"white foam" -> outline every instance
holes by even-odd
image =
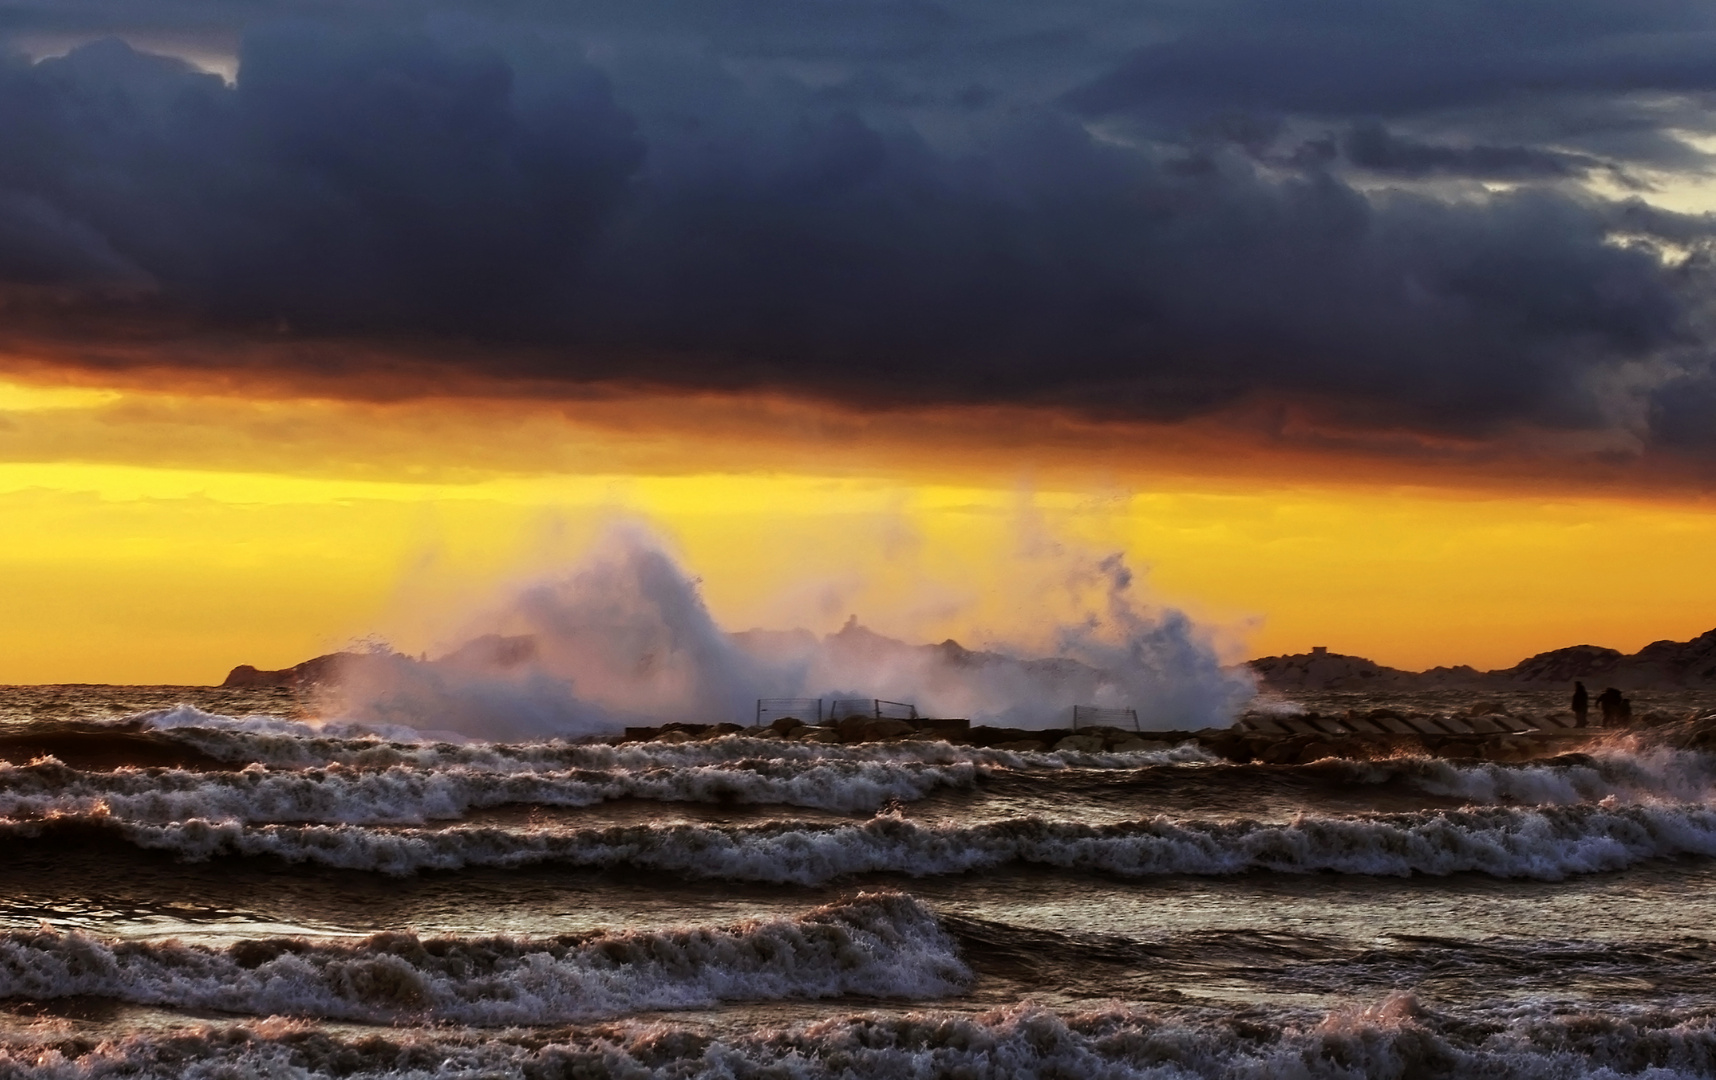
[[[467,737],[456,732],[426,731],[410,726],[392,724],[294,720],[265,714],[255,714],[239,717],[207,712],[187,703],[180,703],[169,708],[135,714],[114,724],[138,724],[145,729],[164,732],[173,731],[207,730],[252,735],[270,735],[302,738],[381,739],[408,744],[415,744],[433,741],[469,742]]]
[[[778,1077],[796,1080],[935,1080],[948,1077],[1088,1077],[1097,1080],[1178,1080],[1244,1077],[1253,1080],[1352,1080],[1363,1077],[1506,1077],[1515,1080],[1672,1080],[1707,1076],[1716,1054],[1716,1028],[1707,1014],[1661,1011],[1620,1015],[1516,1013],[1444,1018],[1424,1010],[1409,993],[1321,1016],[1304,1011],[1249,1009],[1244,1021],[1112,1008],[1062,1014],[1029,1003],[978,1015],[928,1012],[844,1014],[818,1022],[717,1032],[668,1022],[619,1022],[594,1032],[527,1038],[498,1034],[477,1039],[434,1030],[378,1032],[359,1039],[324,1035],[284,1021],[148,1032],[64,1051],[42,1036],[0,1047],[0,1073],[23,1080],[94,1080],[98,1077],[267,1076],[369,1080],[499,1077],[627,1076],[636,1080],[730,1080],[734,1077]]]
[[[576,808],[624,798],[677,802],[775,804],[843,811],[872,811],[893,800],[915,801],[941,788],[971,788],[979,768],[970,762],[937,765],[906,761],[758,761],[644,769],[494,772],[461,764],[440,770],[397,766],[363,771],[338,766],[280,771],[254,764],[236,772],[122,769],[109,772],[80,772],[48,758],[21,767],[0,762],[0,816],[21,817],[102,812],[131,821],[164,822],[194,818],[246,822],[411,823],[462,818],[473,809],[522,804]]]
[[[353,729],[321,727],[275,718],[233,718],[204,713],[184,704],[169,711],[197,721],[159,726],[151,713],[129,719],[225,762],[256,762],[285,768],[337,764],[371,767],[399,764],[427,768],[463,765],[500,771],[680,767],[760,759],[787,761],[911,761],[932,764],[970,764],[1033,769],[1104,768],[1124,769],[1177,764],[1216,764],[1221,760],[1192,742],[1155,750],[1100,752],[1072,751],[1014,751],[955,745],[937,739],[851,745],[813,743],[735,735],[683,743],[626,742],[615,745],[548,740],[518,743],[467,742],[458,744],[426,740],[385,738]]]
[[[117,821],[102,814],[0,823],[0,836],[41,836],[47,829],[81,825],[103,828],[143,848],[169,851],[189,859],[263,855],[348,869],[406,874],[422,870],[550,864],[598,868],[621,867],[736,880],[816,885],[853,874],[894,873],[914,876],[956,874],[1018,863],[1136,877],[1163,874],[1221,875],[1252,871],[1398,876],[1473,872],[1504,878],[1559,880],[1573,875],[1619,870],[1648,859],[1682,855],[1716,856],[1716,812],[1706,808],[1634,805],[1523,809],[1497,808],[1349,817],[1302,815],[1286,823],[1156,819],[1101,826],[1031,818],[979,825],[922,824],[889,814],[853,826],[780,822],[742,828],[691,824],[586,829],[455,826],[443,830],[387,829],[341,825],[259,827],[198,819],[162,825]]]
[[[1465,799],[1480,804],[1574,805],[1607,801],[1693,803],[1705,805],[1716,803],[1716,759],[1705,753],[1661,747],[1621,746],[1597,747],[1588,752],[1557,759],[1511,763],[1468,763],[1428,757],[1416,757],[1351,763],[1351,776],[1364,782],[1389,783],[1404,779],[1429,794]]]
[[[357,942],[318,942],[295,939],[241,943],[224,950],[176,942],[122,942],[48,929],[0,934],[0,996],[39,1000],[94,995],[134,1003],[239,1013],[364,1020],[452,1021],[476,1025],[539,1024],[621,1015],[642,1010],[700,1008],[735,1000],[811,999],[850,995],[917,1000],[961,991],[971,978],[933,914],[908,895],[880,892],[815,910],[797,919],[775,919],[726,928],[698,928],[613,934],[574,939],[420,939],[410,934],[382,934]]]

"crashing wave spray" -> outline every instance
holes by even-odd
[[[922,713],[1030,728],[1061,726],[1075,703],[1136,708],[1143,727],[1184,729],[1226,725],[1254,689],[1247,673],[1223,668],[1209,642],[1183,612],[1147,606],[1135,596],[1131,573],[1117,554],[1098,563],[1104,602],[1053,637],[1062,655],[1049,659],[1023,659],[1016,650],[973,652],[952,641],[918,647],[869,631],[852,619],[840,632],[820,637],[805,630],[728,632],[718,625],[704,603],[697,584],[649,533],[635,527],[612,530],[575,572],[527,585],[485,622],[490,631],[431,663],[383,653],[349,666],[335,710],[343,720],[447,730],[489,740],[612,732],[627,722],[747,722],[759,697],[880,698],[914,702]]]

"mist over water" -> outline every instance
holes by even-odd
[[[759,697],[877,698],[912,703],[921,713],[1024,728],[1064,726],[1074,704],[1136,709],[1143,728],[1184,730],[1226,725],[1255,690],[1249,674],[1223,667],[1208,636],[1183,612],[1151,604],[1140,592],[1122,556],[1112,555],[1070,572],[1069,590],[1092,597],[1072,621],[1045,613],[1042,634],[1056,655],[1042,658],[1002,645],[974,651],[950,640],[936,645],[910,644],[870,631],[854,615],[839,632],[820,636],[804,629],[729,630],[718,623],[704,602],[697,581],[647,529],[613,528],[570,572],[529,582],[472,623],[481,631],[464,645],[430,662],[380,652],[351,667],[331,711],[340,720],[454,732],[483,740],[606,733],[633,722],[752,722]]]

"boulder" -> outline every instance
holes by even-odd
[[[694,736],[684,731],[678,730],[668,730],[660,733],[652,741],[658,743],[667,743],[674,744],[692,741]]]
[[[1108,749],[1118,752],[1128,752],[1154,750],[1164,748],[1166,744],[1134,736],[1117,739],[1110,744]]]
[[[807,726],[796,729],[787,737],[801,742],[824,743],[839,743],[841,739],[840,733],[834,728]]]
[[[1102,752],[1106,749],[1104,739],[1098,735],[1074,734],[1061,739],[1053,746],[1056,751]]]
[[[841,741],[849,743],[870,742],[896,738],[910,734],[916,729],[908,722],[896,719],[854,716],[841,720],[836,726]]]

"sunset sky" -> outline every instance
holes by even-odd
[[[1065,583],[1102,555],[1123,551],[1156,601],[1194,615],[1229,660],[1324,645],[1400,666],[1505,666],[1536,651],[1585,641],[1628,649],[1716,627],[1716,266],[1716,7],[1690,3],[1070,0],[1066,3],[734,0],[543,3],[27,0],[4,4],[0,74],[0,682],[217,682],[234,663],[283,666],[367,638],[434,653],[507,586],[561,571],[615,521],[657,531],[693,575],[722,625],[838,628],[848,617],[908,639],[1029,644],[1069,611]]]

